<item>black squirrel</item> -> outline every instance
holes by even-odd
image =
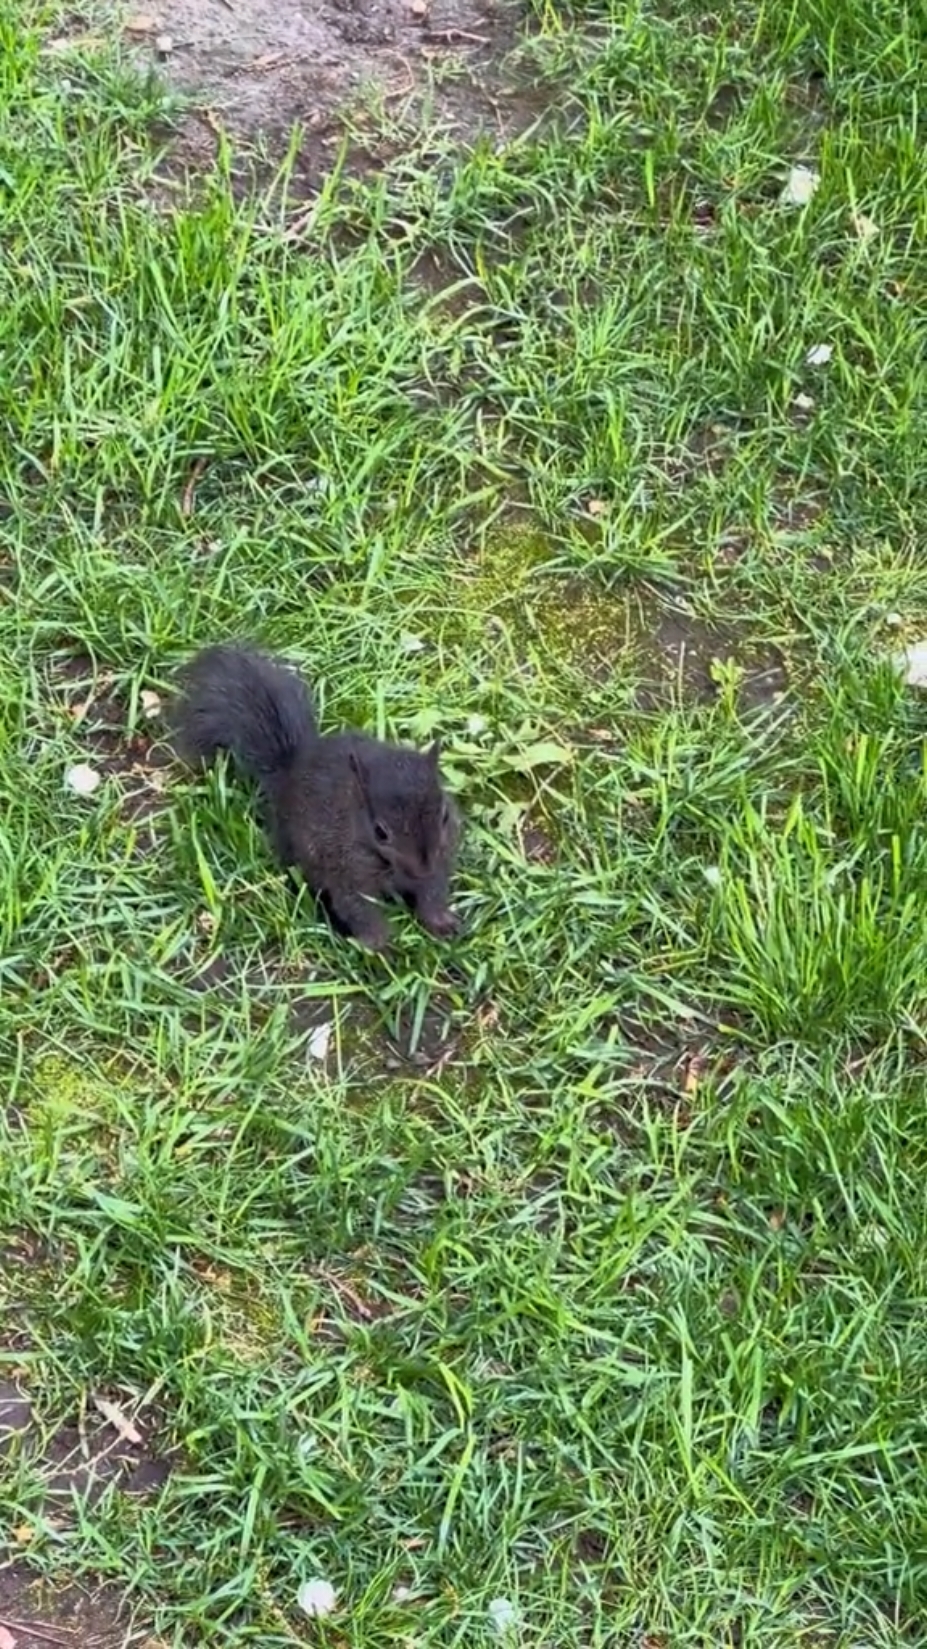
[[[438,742],[423,753],[351,731],[325,735],[319,733],[308,686],[292,667],[249,646],[216,645],[199,653],[183,672],[174,721],[178,753],[191,764],[208,765],[222,748],[231,751],[240,767],[258,782],[266,804],[269,833],[284,868],[297,867],[338,927],[375,951],[388,948],[390,928],[376,901],[391,897],[405,899],[428,932],[445,939],[457,932],[458,920],[447,899],[459,830],[458,814],[440,779]]]

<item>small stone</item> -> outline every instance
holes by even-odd
[[[488,1606],[488,1614],[492,1625],[500,1636],[508,1635],[517,1627],[519,1619],[518,1609],[512,1601],[506,1598],[500,1597],[492,1600]]]
[[[907,685],[920,688],[927,687],[927,640],[914,644],[896,658],[895,664]]]
[[[101,782],[101,774],[89,764],[80,763],[73,766],[68,769],[65,776],[65,782],[68,788],[75,794],[82,797],[89,797],[97,790]]]
[[[155,41],[155,49],[159,57],[166,58],[174,51],[174,42],[172,36],[166,32],[158,35]]]
[[[143,689],[140,695],[141,703],[145,716],[150,718],[159,714],[161,709],[161,700],[158,693],[150,689]]]
[[[327,1057],[332,1031],[332,1026],[329,1022],[318,1026],[311,1032],[308,1042],[308,1052],[310,1057],[319,1061],[324,1061]]]
[[[315,1578],[302,1584],[297,1595],[298,1607],[310,1618],[324,1618],[334,1611],[337,1601],[337,1594],[334,1587],[327,1581],[321,1578]]]
[[[782,195],[783,201],[787,204],[801,207],[808,204],[820,184],[820,174],[812,168],[799,165],[792,167]]]

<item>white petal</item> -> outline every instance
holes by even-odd
[[[76,764],[67,770],[65,777],[66,786],[75,794],[84,797],[92,795],[97,789],[102,781],[99,772],[88,764]]]
[[[798,410],[805,411],[809,411],[813,409],[815,405],[813,397],[801,392],[800,392],[793,397],[793,404]]]
[[[155,717],[161,710],[161,700],[158,693],[150,689],[141,690],[140,698],[145,717]]]
[[[501,1597],[492,1600],[488,1606],[488,1613],[491,1623],[499,1635],[505,1635],[511,1632],[517,1627],[519,1619],[519,1613],[515,1604],[507,1598]]]
[[[806,353],[806,363],[811,366],[818,366],[827,364],[833,356],[833,345],[823,343],[814,346]]]
[[[411,1587],[403,1585],[397,1585],[394,1589],[392,1595],[392,1599],[395,1604],[401,1604],[407,1602],[413,1595]]]
[[[316,1578],[303,1583],[297,1594],[297,1604],[304,1613],[311,1618],[322,1618],[331,1614],[336,1607],[337,1595],[334,1587],[327,1580]]]
[[[329,1022],[318,1026],[312,1032],[308,1041],[308,1052],[310,1057],[320,1061],[326,1059],[332,1032],[332,1026]]]
[[[705,865],[703,869],[704,878],[709,885],[714,888],[720,887],[722,883],[722,873],[720,869],[717,865]]]
[[[798,206],[806,206],[820,184],[820,175],[816,170],[802,165],[792,167],[782,195],[783,201],[787,204]]]

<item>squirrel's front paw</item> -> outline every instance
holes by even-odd
[[[384,953],[390,949],[391,941],[391,933],[387,920],[380,918],[371,918],[360,924],[355,924],[352,928],[352,936],[367,949],[376,953]]]
[[[447,906],[433,911],[418,912],[419,919],[428,932],[440,939],[449,939],[453,937],[459,932],[461,925],[460,919],[456,912]]]

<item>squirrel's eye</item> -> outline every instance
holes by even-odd
[[[382,844],[388,842],[390,833],[386,827],[377,820],[374,824],[374,831],[375,839]]]

